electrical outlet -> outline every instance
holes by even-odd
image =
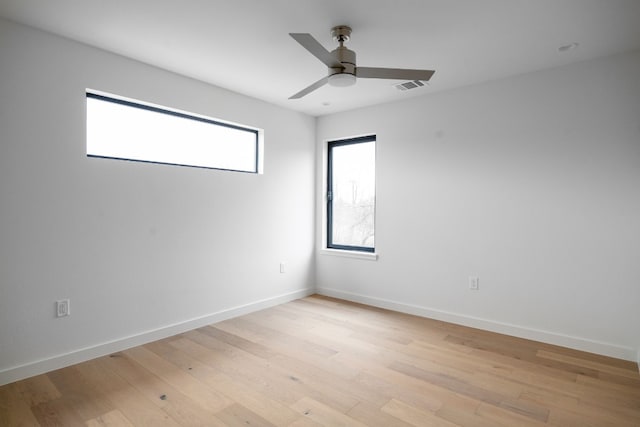
[[[472,290],[479,290],[479,278],[476,276],[469,276],[469,289]]]
[[[65,300],[60,300],[56,301],[56,317],[60,317],[69,316],[70,314],[70,300],[68,299],[63,299]]]
[[[280,273],[285,273],[285,264],[286,263],[282,262],[280,264]]]

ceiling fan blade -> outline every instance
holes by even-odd
[[[295,94],[288,98],[291,99],[299,99],[317,89],[323,86],[328,83],[328,77],[325,77],[321,79],[302,90]]]
[[[423,70],[403,69],[383,68],[361,67],[356,67],[356,76],[359,78],[375,78],[382,79],[415,80],[428,81],[435,72],[434,70]]]
[[[327,67],[334,68],[344,68],[341,63],[314,38],[311,34],[303,33],[288,33],[294,39],[313,55],[326,65]]]

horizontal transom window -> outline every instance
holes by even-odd
[[[258,173],[260,168],[260,131],[245,127],[194,114],[182,112],[87,91],[87,155],[91,156],[186,166]]]

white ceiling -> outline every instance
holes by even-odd
[[[640,48],[640,0],[259,0],[0,0],[0,16],[48,31],[275,104],[316,116],[436,92]],[[330,51],[336,46],[329,33],[332,26],[350,25],[354,29],[348,47],[357,52],[359,66],[436,69],[428,87],[402,92],[392,86],[400,81],[360,79],[354,87],[338,88],[326,86],[299,100],[288,100],[289,96],[326,75],[326,67],[288,36],[290,32],[310,33]],[[575,42],[579,43],[579,48],[560,53],[557,48]]]

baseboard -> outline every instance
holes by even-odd
[[[130,336],[93,346],[80,349],[64,354],[32,362],[0,371],[0,386],[16,381],[102,356],[168,337],[211,324],[267,308],[311,295],[315,293],[314,288],[300,290],[226,309],[207,315]]]
[[[636,354],[634,348],[576,337],[505,323],[449,312],[416,305],[347,292],[330,288],[317,288],[316,293],[323,295],[382,308],[470,327],[565,347],[631,361],[637,360],[640,366],[640,348]]]

